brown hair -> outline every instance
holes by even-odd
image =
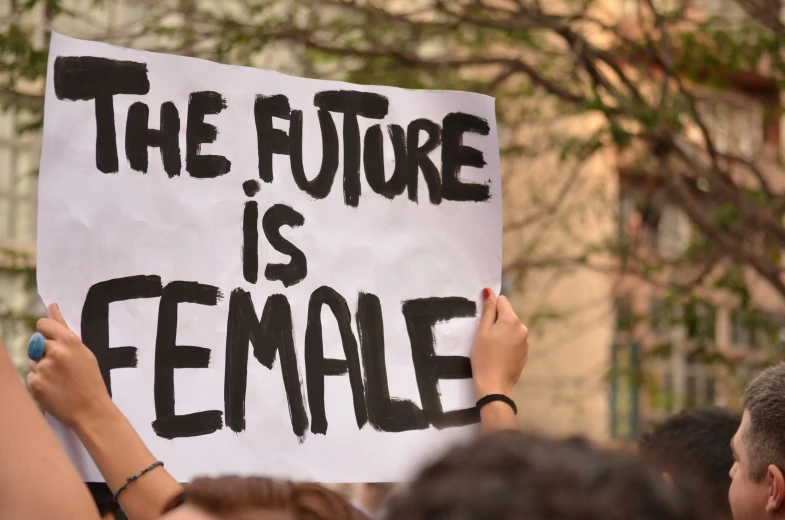
[[[750,478],[757,482],[765,475],[768,465],[774,464],[781,468],[785,468],[785,413],[785,363],[779,363],[763,371],[749,384],[744,393],[743,400],[743,408],[749,412],[750,422],[743,439],[750,463]]]
[[[686,489],[670,487],[656,474],[631,455],[596,451],[585,440],[557,441],[515,432],[507,432],[482,438],[468,445],[457,448],[423,470],[407,492],[391,505],[387,520],[504,520],[530,518],[545,518],[555,520],[699,520],[705,518],[700,505]]]
[[[267,513],[266,518],[270,518],[271,513],[281,520],[367,520],[365,516],[356,509],[339,494],[318,484],[304,483],[296,483],[261,477],[198,478],[186,486],[182,495],[175,500],[170,509],[184,503],[195,506],[224,520],[253,520],[259,517],[261,513]]]

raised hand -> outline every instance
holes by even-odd
[[[478,399],[494,394],[500,394],[512,399],[513,390],[528,359],[528,330],[520,321],[505,296],[498,297],[489,289],[485,289],[483,311],[475,336],[470,356],[476,394]],[[517,428],[517,423],[514,410],[508,404],[501,402],[492,402],[481,407],[482,427],[487,431]]]
[[[511,397],[513,389],[528,359],[528,329],[522,324],[505,296],[497,297],[490,289],[486,289],[482,316],[475,337],[471,353],[471,362],[478,399],[488,394],[503,394]]]
[[[55,303],[48,308],[51,318],[41,318],[37,324],[37,330],[45,339],[43,358],[38,361],[29,360],[30,370],[27,379],[33,397],[44,407],[47,412],[72,429],[112,407],[111,399],[104,384],[95,356],[68,327]]]
[[[110,399],[95,356],[68,327],[55,304],[49,307],[50,318],[40,319],[36,327],[45,340],[43,355],[38,361],[31,361],[28,383],[33,395],[49,413],[73,430],[87,450],[113,492],[123,490],[117,500],[130,520],[153,520],[159,518],[167,505],[182,492],[182,488],[156,460],[128,421]],[[128,477],[139,475],[146,468],[154,468],[124,488]],[[31,348],[37,359],[39,352]]]

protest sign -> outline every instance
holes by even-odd
[[[493,98],[462,92],[409,90],[297,78],[273,72],[120,48],[53,34],[47,74],[44,135],[39,187],[38,288],[45,303],[57,302],[70,326],[95,354],[112,397],[159,459],[181,482],[200,474],[260,474],[329,482],[391,481],[409,478],[412,470],[451,442],[474,432],[478,419],[467,357],[480,310],[482,287],[499,288],[501,264],[501,189]],[[86,480],[103,480],[78,442],[62,430],[59,434]]]

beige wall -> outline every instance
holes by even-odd
[[[509,160],[504,171],[504,204],[506,229],[504,243],[504,263],[512,273],[516,265],[524,268],[522,280],[510,291],[512,302],[522,319],[530,328],[530,358],[518,385],[516,399],[520,408],[519,418],[524,427],[557,435],[584,434],[597,441],[608,440],[610,422],[607,377],[613,332],[613,278],[600,267],[608,265],[608,259],[600,255],[589,260],[593,267],[560,265],[565,258],[578,257],[614,234],[617,208],[615,163],[611,154],[600,153],[576,171],[573,162],[560,162],[557,149],[543,148],[536,159]],[[547,134],[563,136],[578,133],[588,135],[599,121],[591,117],[561,119],[547,115],[531,129],[522,129],[517,138],[527,142],[537,142],[538,137]],[[510,224],[539,213],[543,214],[518,230]],[[563,201],[559,196],[575,174]]]

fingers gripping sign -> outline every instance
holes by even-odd
[[[484,289],[483,294],[484,301],[483,311],[473,344],[470,357],[476,393],[484,432],[489,433],[501,430],[517,430],[517,407],[512,399],[513,389],[527,360],[528,354],[528,331],[519,319],[505,296],[498,297],[489,289]]]
[[[64,326],[65,328],[70,330],[66,322],[61,313],[57,304],[52,304],[48,307],[48,311],[50,318]]]
[[[46,349],[46,337],[42,333],[42,329],[35,333],[31,337],[28,344],[28,352],[30,371],[37,372],[37,364],[44,356]],[[67,326],[56,304],[51,304],[48,309],[49,314],[55,322],[59,323],[67,328]],[[44,323],[45,330],[53,331],[49,323]]]
[[[495,323],[497,318],[497,312],[496,308],[497,298],[495,294],[491,290],[487,288],[483,290],[483,309],[480,322],[480,330],[488,331]]]
[[[56,304],[53,304],[48,307],[49,318],[43,318],[38,321],[36,326],[39,333],[48,339],[57,340],[63,340],[71,336],[75,337],[66,323]]]
[[[27,377],[28,385],[35,399],[52,415],[67,426],[72,427],[83,417],[92,413],[110,399],[100,374],[99,367],[94,355],[68,327],[56,304],[51,304],[48,309],[50,318],[41,318],[37,323],[37,332],[30,341],[31,345],[41,343],[41,355],[37,360],[30,356],[30,372]]]
[[[510,397],[528,358],[528,330],[520,321],[506,296],[497,297],[491,289],[485,289],[483,293],[484,299],[483,311],[471,351],[471,360],[476,390],[478,399],[490,394],[500,394]]]

